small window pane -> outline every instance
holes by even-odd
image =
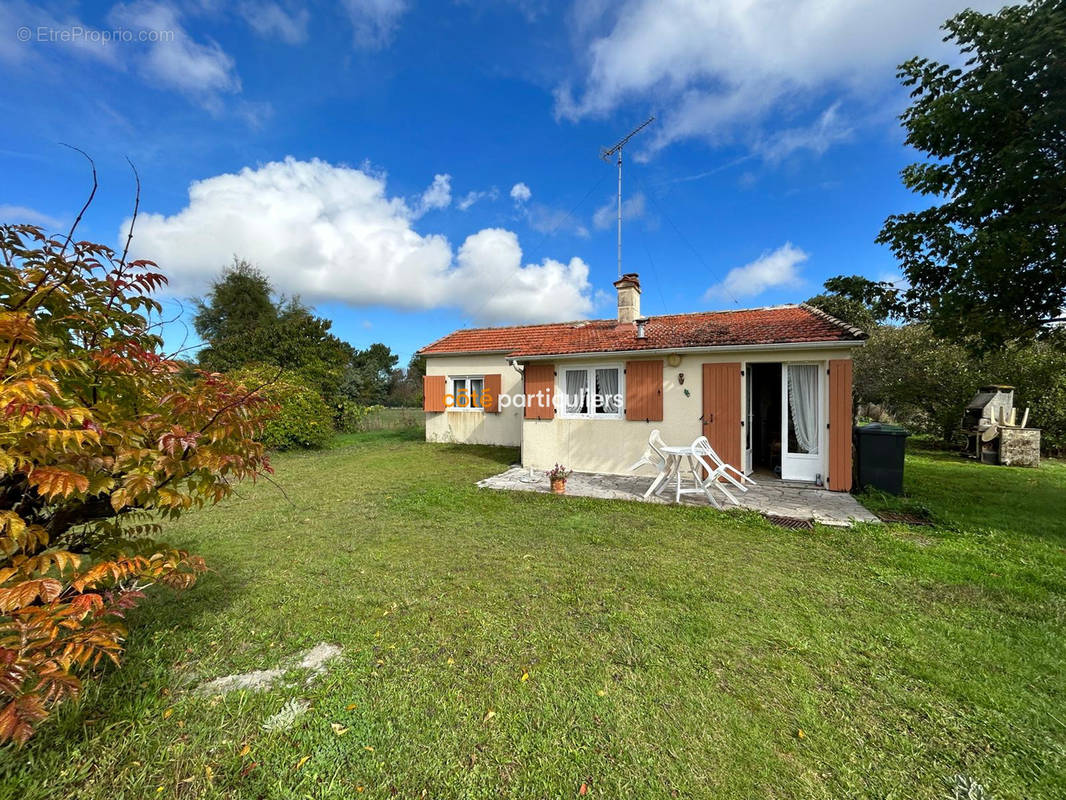
[[[566,413],[571,414],[582,414],[588,412],[588,370],[565,370]]]
[[[483,391],[483,379],[475,378],[469,379],[469,408],[483,408],[483,403],[482,395]]]
[[[620,400],[619,393],[619,377],[617,368],[600,368],[595,370],[596,389],[595,406],[595,413],[613,415],[618,413]]]
[[[463,408],[467,407],[468,401],[467,392],[466,379],[453,379],[453,393],[454,407],[459,408]]]

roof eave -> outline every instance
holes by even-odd
[[[513,356],[514,360],[521,362],[563,358],[578,358],[617,355],[661,355],[675,353],[691,353],[740,351],[751,352],[787,349],[850,349],[863,346],[866,342],[861,339],[848,340],[781,342],[740,345],[710,345],[631,349],[534,354],[530,355],[517,354]]]
[[[500,349],[457,350],[453,351],[432,351],[428,352],[424,350],[416,351],[416,355],[427,357],[452,356],[494,355],[503,354],[509,354],[513,352],[513,348],[502,348]]]

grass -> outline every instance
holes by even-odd
[[[421,408],[385,407],[371,413],[360,422],[360,430],[365,432],[389,430],[406,430],[418,428],[424,428],[426,415]]]
[[[136,611],[126,664],[93,685],[79,705],[66,708],[23,750],[0,750],[0,798],[350,798],[354,797],[529,798],[598,797],[943,798],[955,773],[973,777],[998,798],[1066,798],[1066,691],[1061,662],[1066,646],[1066,465],[1048,462],[1039,472],[987,467],[943,454],[918,452],[908,459],[908,503],[930,510],[935,527],[873,526],[786,532],[752,514],[476,490],[474,480],[499,471],[517,455],[508,449],[424,444],[411,430],[345,436],[329,451],[278,456],[277,476],[292,502],[268,484],[241,488],[242,497],[168,526],[169,539],[205,555],[215,570],[186,594],[160,594]],[[198,696],[188,686],[219,676],[272,666],[323,640],[343,646],[344,654],[319,680],[215,697]],[[288,731],[265,732],[262,723],[292,700],[308,700],[312,708]]]

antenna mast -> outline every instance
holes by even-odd
[[[605,162],[609,163],[612,156],[617,155],[618,181],[617,208],[617,222],[618,226],[617,241],[618,278],[622,277],[622,165],[623,161],[622,152],[625,144],[644,128],[653,122],[655,117],[651,116],[627,135],[610,148],[601,149],[601,157]]]

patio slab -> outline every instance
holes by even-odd
[[[771,515],[808,519],[827,525],[848,526],[855,522],[879,522],[878,518],[848,493],[830,491],[807,484],[756,475],[757,486],[750,486],[747,493],[733,492],[743,508]],[[567,494],[574,496],[670,504],[674,495],[668,489],[662,497],[652,496],[646,500],[642,497],[653,478],[647,477],[575,472],[567,480]],[[478,482],[478,487],[499,490],[550,493],[550,485],[545,473],[516,466]],[[681,503],[688,505],[711,507],[703,495],[683,495]],[[736,508],[723,495],[720,499],[725,510]]]

